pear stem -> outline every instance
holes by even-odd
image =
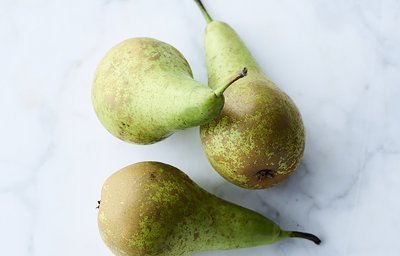
[[[289,237],[296,238],[301,238],[309,240],[313,242],[318,245],[321,243],[321,240],[316,236],[312,234],[308,233],[299,232],[295,231],[293,231],[289,233]]]
[[[202,3],[201,0],[194,0],[200,9],[207,23],[207,24],[213,21],[213,20]]]
[[[218,97],[222,96],[225,90],[231,85],[238,80],[246,76],[247,74],[247,69],[246,67],[238,73],[235,77],[231,78],[227,84],[215,90],[214,94]]]

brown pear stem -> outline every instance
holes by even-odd
[[[218,97],[222,96],[225,90],[231,85],[238,80],[246,76],[247,74],[247,69],[246,67],[242,69],[235,77],[231,78],[227,84],[223,86],[216,89],[215,91],[215,95]]]
[[[321,243],[321,240],[316,236],[312,234],[308,233],[293,231],[289,233],[289,237],[296,238],[301,238],[309,240],[313,242],[318,245]]]
[[[206,9],[202,3],[201,0],[195,0],[196,3],[199,7],[207,23],[209,23],[213,21],[211,17],[208,13]]]

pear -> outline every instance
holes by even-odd
[[[273,243],[285,238],[292,237],[305,238],[318,244],[321,242],[319,238],[311,234],[299,232],[284,231],[276,224],[258,213],[223,200],[205,191],[195,183],[185,174],[175,167],[159,162],[140,162],[126,167],[118,171],[108,178],[102,188],[98,217],[98,225],[102,239],[115,255],[122,256],[145,255],[149,256],[180,255],[209,250],[224,250],[265,245]]]
[[[215,118],[222,109],[224,102],[223,91],[233,82],[246,74],[241,72],[215,91],[194,80],[190,66],[182,54],[171,45],[151,38],[133,38],[124,41],[112,48],[101,61],[96,70],[92,90],[92,102],[97,115],[103,125],[110,133],[124,141],[139,144],[151,144],[170,136],[174,131],[203,124]]]
[[[287,178],[298,166],[303,154],[305,143],[303,122],[300,113],[291,99],[271,81],[267,78],[251,54],[237,34],[228,24],[217,21],[213,21],[200,1],[196,1],[207,22],[205,37],[206,60],[209,86],[214,90],[219,88],[220,82],[225,80],[231,72],[241,66],[247,66],[249,75],[237,82],[225,92],[225,103],[223,109],[218,117],[212,121],[201,126],[200,133],[203,148],[212,166],[227,180],[241,187],[251,189],[260,189],[272,186]]]

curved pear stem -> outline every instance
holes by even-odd
[[[308,233],[293,231],[291,232],[289,232],[289,237],[296,238],[301,238],[309,240],[313,242],[318,245],[321,243],[321,240],[316,236],[312,234]]]
[[[207,23],[209,23],[213,21],[213,20],[209,14],[208,13],[206,9],[202,3],[201,0],[195,0],[196,3],[199,7]]]
[[[214,92],[217,97],[218,97],[222,96],[225,90],[231,85],[238,80],[246,76],[247,74],[247,69],[246,67],[238,73],[235,77],[231,78],[227,84],[221,87],[218,87]]]

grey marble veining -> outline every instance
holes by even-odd
[[[229,200],[258,211],[279,223],[283,228],[314,232],[324,240],[321,246],[298,240],[285,240],[274,245],[240,250],[202,253],[197,255],[387,255],[397,255],[400,250],[400,207],[399,203],[400,183],[400,2],[396,0],[348,0],[328,1],[324,0],[204,1],[213,17],[227,22],[234,27],[256,57],[266,74],[291,96],[301,111],[306,128],[306,150],[301,166],[285,183],[267,190],[251,191],[238,188],[222,179],[209,165],[201,149],[197,128],[181,131],[162,142],[148,146],[131,145],[118,140],[108,134],[98,121],[91,106],[90,95],[91,82],[96,65],[110,47],[129,37],[148,36],[168,42],[180,50],[189,61],[196,79],[205,83],[207,79],[202,41],[205,24],[194,2],[182,0],[160,1],[119,0],[55,1],[6,1],[0,1],[0,68],[1,72],[0,115],[2,120],[0,138],[0,248],[2,255],[34,256],[51,255],[111,255],[98,234],[96,204],[103,181],[113,172],[131,163],[147,160],[161,161],[177,166],[207,190]]]

